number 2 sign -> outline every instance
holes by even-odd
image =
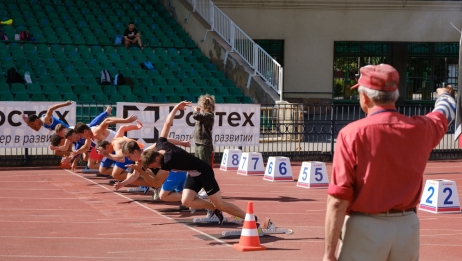
[[[420,203],[419,210],[427,211],[434,213],[449,213],[460,212],[460,205],[456,183],[455,181],[447,180],[426,180],[426,182],[422,195]]]

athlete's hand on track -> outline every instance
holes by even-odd
[[[123,186],[124,185],[120,182],[116,182],[113,186],[114,189],[117,190],[121,189]]]
[[[62,164],[68,164],[71,160],[73,157],[69,156],[70,157],[63,157],[61,161]],[[71,154],[72,156],[72,153]]]

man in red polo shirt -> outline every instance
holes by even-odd
[[[399,74],[392,66],[384,64],[373,66],[365,66],[360,69],[361,76],[357,84],[352,89],[358,88],[361,109],[367,114],[366,118],[351,123],[341,130],[338,136],[333,161],[333,172],[331,182],[329,186],[325,224],[325,251],[323,260],[375,260],[402,261],[419,260],[419,220],[416,214],[416,208],[422,192],[423,174],[427,161],[432,150],[446,133],[449,123],[455,118],[455,102],[446,88],[439,88],[434,110],[424,116],[407,117],[397,112],[395,103],[399,96],[398,88]],[[340,236],[339,254],[335,257],[335,250]]]

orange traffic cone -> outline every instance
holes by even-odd
[[[248,202],[247,210],[240,239],[238,244],[234,244],[233,247],[241,251],[249,251],[266,250],[266,247],[261,245],[260,244],[259,236],[253,211],[253,202]]]

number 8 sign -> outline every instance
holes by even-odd
[[[286,157],[269,157],[265,171],[265,174],[263,178],[264,180],[273,181],[292,181],[294,180],[292,174],[290,159]]]
[[[239,164],[239,160],[241,156],[242,151],[238,149],[225,149],[223,153],[222,161],[221,162],[220,169],[226,171],[230,171],[234,170],[234,171],[238,170]]]
[[[309,161],[311,162],[303,162],[300,171],[297,184],[298,187],[311,188],[327,188],[329,184],[328,176],[327,173],[325,163],[321,162],[315,162]]]
[[[460,212],[460,204],[457,189],[456,182],[449,180],[426,180],[426,182],[422,195],[420,203],[419,210],[427,211],[434,213],[451,213]]]

